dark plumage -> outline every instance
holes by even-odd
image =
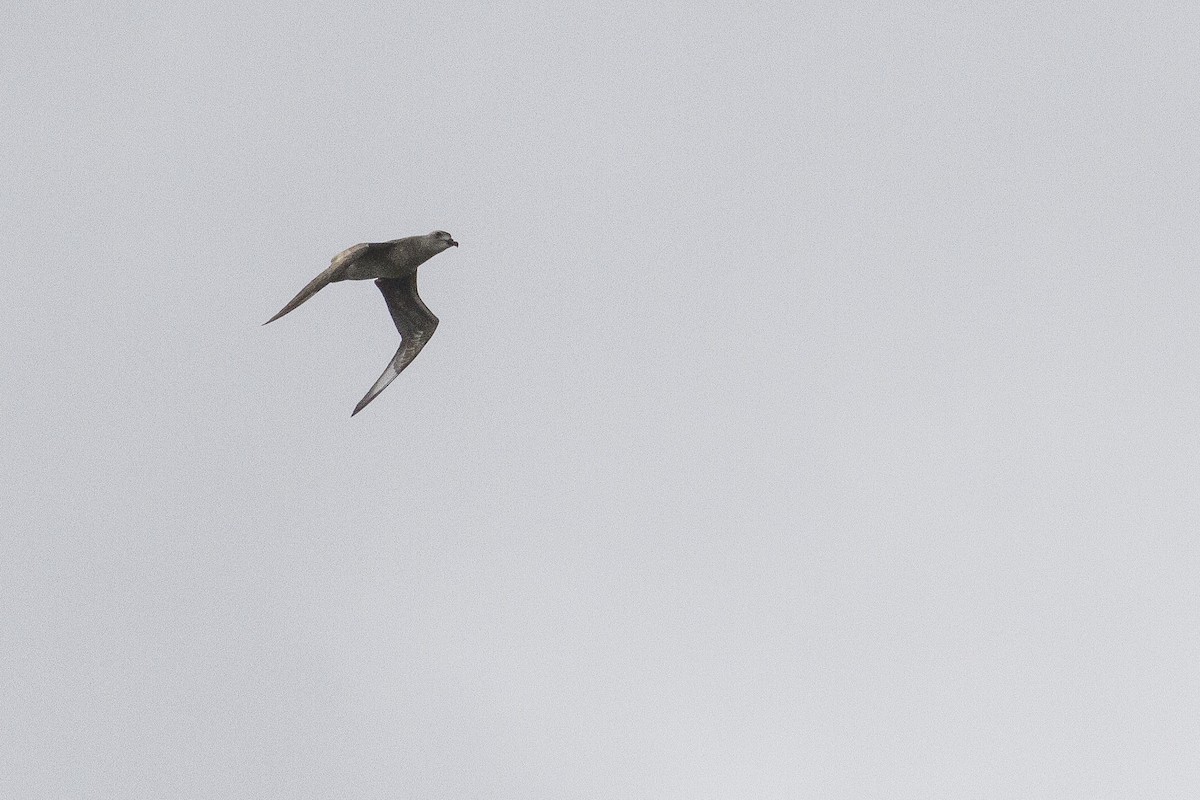
[[[329,283],[351,280],[373,279],[382,294],[402,340],[400,347],[384,372],[354,409],[351,416],[355,415],[374,399],[413,360],[433,334],[439,321],[425,305],[417,293],[416,276],[418,267],[434,255],[459,244],[445,231],[435,231],[423,236],[413,236],[381,243],[358,244],[333,257],[331,265],[308,284],[280,311],[264,324],[268,324],[293,311]]]

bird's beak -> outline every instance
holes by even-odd
[[[451,239],[449,243],[450,245],[451,246],[458,247],[459,243],[455,240]]]

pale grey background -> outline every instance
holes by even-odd
[[[932,3],[528,4],[8,3],[0,15],[0,241],[5,259],[0,447],[0,796],[7,798],[1193,798],[1200,789],[1198,332],[1200,12],[1194,3]],[[358,418],[348,414],[397,347],[383,303],[370,283],[336,284],[280,323],[258,327],[345,246],[437,229],[449,229],[463,244],[422,269],[422,293],[443,324],[415,365]]]

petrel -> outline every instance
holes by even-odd
[[[407,237],[380,243],[358,243],[335,256],[328,267],[307,285],[280,311],[264,324],[268,324],[291,312],[328,284],[345,280],[375,279],[402,340],[400,347],[383,373],[357,405],[351,415],[356,415],[390,384],[418,354],[434,333],[439,320],[426,306],[418,295],[416,279],[418,267],[433,256],[458,244],[448,232],[438,230],[425,235]]]

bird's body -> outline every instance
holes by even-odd
[[[380,393],[415,357],[431,336],[439,321],[417,295],[416,274],[419,266],[436,254],[459,244],[448,234],[441,230],[422,236],[412,236],[380,243],[365,243],[352,246],[333,258],[329,267],[310,282],[279,312],[264,324],[268,324],[291,312],[328,284],[341,281],[375,279],[402,339],[402,344],[388,367],[351,414],[356,414]]]

